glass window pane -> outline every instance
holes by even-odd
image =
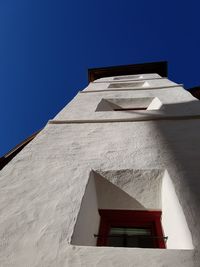
[[[145,228],[135,228],[117,227],[112,227],[110,230],[108,237],[108,246],[119,247],[134,247],[147,248],[151,248],[155,247],[154,240],[152,237],[151,229]]]

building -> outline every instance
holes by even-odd
[[[167,62],[149,63],[89,70],[89,86],[82,91],[53,119],[49,121],[44,129],[34,138],[29,139],[10,155],[12,159],[7,161],[0,173],[0,233],[1,239],[0,266],[45,266],[68,266],[72,267],[87,266],[141,266],[200,267],[199,255],[200,237],[199,212],[200,196],[199,162],[200,152],[199,144],[200,118],[200,108],[198,100],[185,90],[182,85],[171,81],[167,77]]]

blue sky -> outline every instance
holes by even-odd
[[[75,96],[78,91],[87,85],[87,68],[128,64],[165,60],[169,61],[169,78],[177,82],[185,83],[185,88],[200,85],[199,65],[200,59],[200,53],[199,10],[198,1],[178,1],[118,0],[70,0],[0,0],[0,116],[1,120],[0,141],[0,156],[31,134],[45,126],[48,120],[52,118]]]

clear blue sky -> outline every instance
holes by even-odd
[[[165,60],[169,61],[169,78],[177,82],[183,82],[186,88],[193,86],[200,85],[200,53],[199,10],[198,1],[190,1],[170,0],[166,1],[130,0],[22,0],[0,0],[0,115],[1,119],[0,142],[0,157],[25,138],[43,127],[49,119],[53,118],[76,94],[79,90],[85,87],[87,83],[87,69],[92,67],[138,63]]]

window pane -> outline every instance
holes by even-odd
[[[152,237],[151,233],[151,229],[145,228],[126,228],[112,227],[110,230],[108,237],[108,246],[119,247],[134,247],[147,248],[151,248],[155,247],[154,240]]]
[[[132,236],[133,235],[151,235],[151,233],[150,229],[146,228],[122,228],[112,227],[110,230],[110,235],[119,234],[124,234]]]

